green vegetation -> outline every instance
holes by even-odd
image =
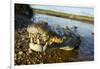
[[[85,21],[86,22],[93,23],[94,21],[94,17],[87,16],[79,15],[72,14],[61,12],[48,10],[38,9],[33,9],[33,12],[36,13],[45,14],[54,16],[58,17],[67,18],[80,21]]]

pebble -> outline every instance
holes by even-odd
[[[38,62],[41,60],[37,59]]]
[[[20,50],[18,54],[21,55],[24,53],[21,51]]]
[[[21,35],[22,41],[25,40],[25,36]]]
[[[18,59],[19,61],[21,58],[21,56],[19,56]]]
[[[38,56],[41,58],[42,56],[43,55]]]
[[[30,60],[28,63],[29,64],[31,64]]]
[[[40,64],[44,64],[42,61]]]
[[[60,60],[61,60],[61,58],[57,58]]]

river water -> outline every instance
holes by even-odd
[[[35,14],[34,19],[35,22],[37,22],[41,20],[44,21],[48,22],[49,25],[58,25],[63,26],[61,27],[68,26],[70,28],[74,27],[72,26],[77,26],[78,27],[78,31],[77,31],[80,35],[82,39],[81,38],[82,41],[79,47],[78,56],[79,57],[74,60],[78,61],[82,61],[86,60],[86,61],[90,60],[94,60],[94,39],[92,34],[94,27],[94,26],[95,25],[84,22],[74,20],[63,18],[53,16],[42,14]]]

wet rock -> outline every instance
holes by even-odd
[[[21,55],[24,53],[21,51],[20,50],[18,54]]]

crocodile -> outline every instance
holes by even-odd
[[[75,37],[77,36],[72,33],[71,32],[67,26],[66,29],[64,28],[54,28],[51,26],[47,24],[49,23],[43,22],[39,22],[37,23],[31,24],[31,25],[27,27],[27,31],[30,39],[29,47],[31,48],[29,50],[41,51],[39,52],[44,51],[46,51],[47,47],[51,47],[53,46],[57,47],[56,46],[61,48],[59,49],[63,49],[64,48],[65,49],[63,46],[67,45],[66,49],[67,47],[67,50],[71,50],[75,48],[74,47],[70,47],[70,45],[75,44],[74,42],[76,42],[77,38]],[[55,31],[54,29],[55,29],[57,30]],[[60,32],[64,31],[63,32],[63,33]],[[60,31],[61,30],[63,31]]]

